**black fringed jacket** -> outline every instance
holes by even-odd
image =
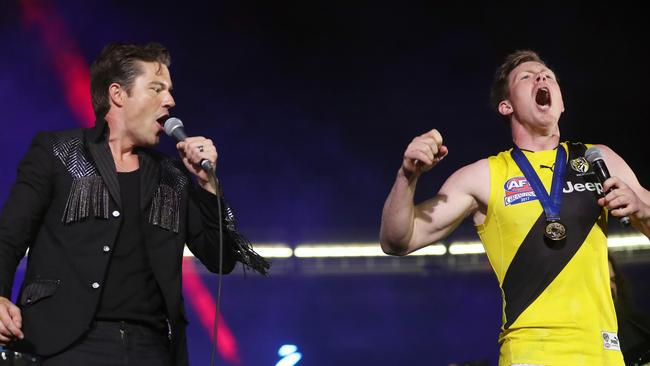
[[[22,312],[25,339],[12,345],[14,349],[41,355],[51,355],[69,346],[89,329],[100,298],[102,283],[122,219],[119,186],[115,167],[107,141],[108,128],[105,121],[99,119],[93,128],[38,134],[19,166],[17,177],[0,217],[0,296],[10,298],[14,272],[29,246],[29,253],[25,277],[17,303]],[[185,329],[187,323],[181,291],[183,249],[185,243],[211,272],[218,272],[219,260],[218,197],[194,185],[182,163],[168,158],[150,149],[142,148],[138,151],[141,174],[141,211],[146,221],[143,234],[153,273],[162,292],[171,329],[171,347],[174,365],[184,365],[188,363]],[[269,265],[254,253],[246,241],[235,231],[232,213],[222,199],[224,246],[223,273],[231,272],[237,259],[263,273]]]

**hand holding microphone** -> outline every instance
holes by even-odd
[[[585,153],[585,157],[589,163],[593,166],[594,171],[598,179],[602,184],[611,177],[603,158],[601,151],[595,147],[590,147]],[[616,202],[618,197],[605,200],[609,205],[616,204],[615,209],[621,209],[628,205],[624,202]],[[627,227],[630,225],[630,218],[626,215],[619,217],[620,223]],[[605,196],[609,196],[616,187],[611,187],[605,194]]]
[[[180,154],[182,160],[188,170],[198,177],[200,185],[205,189],[217,195],[217,186],[214,174],[214,164],[211,162],[216,162],[218,154],[216,148],[211,140],[200,136],[196,137],[188,137],[184,130],[184,126],[180,119],[172,117],[165,121],[164,125],[165,133],[178,141],[176,147]]]
[[[205,171],[211,172],[215,170],[209,159],[203,157],[203,155],[208,155],[211,151],[208,150],[214,150],[214,159],[216,162],[216,149],[211,140],[200,137],[188,137],[184,130],[184,125],[180,119],[173,117],[166,120],[164,124],[164,129],[167,135],[176,139],[179,143],[183,142],[186,144],[177,144],[177,148],[179,148],[179,152],[185,152],[185,156],[195,157],[195,159],[190,159],[191,162],[196,164],[196,160]]]

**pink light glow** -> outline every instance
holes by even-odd
[[[214,343],[213,327],[215,318],[215,302],[210,292],[201,280],[192,258],[184,258],[183,263],[183,282],[185,297],[186,301],[190,304],[199,318],[201,323]],[[232,364],[240,365],[241,361],[238,352],[236,340],[232,332],[227,325],[223,316],[219,313],[219,324],[217,346],[217,350],[222,358]]]
[[[27,28],[36,28],[65,94],[66,103],[83,126],[88,127],[92,126],[95,119],[90,97],[90,83],[87,63],[78,48],[73,38],[67,30],[63,21],[48,0],[20,0],[23,22]]]

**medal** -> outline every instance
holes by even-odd
[[[548,194],[539,177],[521,150],[515,146],[511,152],[511,156],[523,173],[538,198],[546,216],[545,237],[554,242],[565,240],[567,233],[566,227],[560,221],[560,212],[562,197],[562,186],[564,182],[566,167],[566,152],[561,144],[557,149],[550,194]]]
[[[545,237],[553,241],[558,241],[562,240],[566,238],[566,229],[564,225],[559,221],[548,221],[545,230]]]

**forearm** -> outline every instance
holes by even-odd
[[[408,253],[410,244],[414,229],[415,212],[414,197],[418,176],[407,177],[404,173],[403,169],[399,169],[395,182],[387,198],[383,209],[382,216],[380,234],[380,241],[382,249],[385,253],[393,255],[403,255]]]
[[[193,239],[188,241],[188,245],[192,251],[211,272],[219,272],[219,260],[223,262],[222,273],[228,273],[232,271],[237,261],[241,262],[245,267],[252,269],[264,275],[268,274],[270,263],[254,251],[251,243],[236,229],[234,214],[224,199],[199,189],[199,199],[193,207],[198,208],[201,225],[193,225],[190,231],[196,234],[189,236]],[[219,202],[221,206],[221,216],[218,209]],[[220,242],[224,246],[220,250]]]
[[[3,227],[0,231],[0,235],[4,236],[0,240],[0,296],[10,298],[12,289],[15,272],[20,262],[26,251],[26,246],[18,245],[14,245],[14,241],[8,238],[6,230]],[[4,225],[0,225],[0,226],[4,227]]]
[[[233,242],[225,227],[220,238],[219,229],[210,229],[203,231],[195,237],[188,244],[194,254],[209,271],[213,273],[229,273],[234,269],[236,262],[235,255],[233,249]],[[223,238],[223,242],[219,241]]]
[[[225,218],[222,211],[220,226],[219,219],[220,217],[218,208],[220,198],[209,191],[197,187],[191,195],[191,200],[188,213],[188,232],[187,245],[198,259],[212,272],[219,272],[220,251],[223,255],[221,260],[223,263],[222,273],[229,273],[234,267],[235,261],[233,251],[233,242],[226,227]],[[222,243],[223,248],[219,248]]]
[[[0,248],[0,295],[5,297],[10,298],[13,285],[13,282],[16,269],[20,261],[20,258],[18,258],[13,250],[5,250],[5,248]],[[1,246],[4,246],[4,243],[0,243]]]

